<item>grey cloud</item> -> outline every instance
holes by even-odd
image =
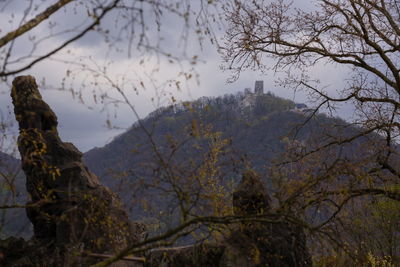
[[[189,89],[179,93],[171,89],[172,93],[180,100],[192,100],[202,96],[215,96],[242,91],[247,87],[253,88],[255,80],[265,80],[265,91],[270,91],[279,96],[291,99],[300,102],[307,102],[307,95],[303,92],[295,93],[291,90],[282,88],[274,83],[275,78],[273,73],[262,74],[257,71],[245,71],[235,83],[227,84],[226,81],[231,73],[220,71],[221,58],[214,47],[206,40],[202,49],[199,45],[196,38],[196,34],[192,32],[187,48],[189,54],[197,54],[205,63],[200,62],[196,67],[200,75],[200,85],[190,81]],[[85,151],[95,146],[102,146],[113,138],[123,130],[109,130],[104,126],[107,118],[107,113],[100,113],[101,105],[93,105],[94,109],[90,110],[73,100],[70,94],[53,91],[42,91],[44,98],[55,111],[59,119],[60,126],[59,130],[63,139],[73,142],[80,149]],[[182,28],[181,19],[174,16],[165,16],[162,21],[161,33],[156,32],[156,28],[150,28],[148,34],[152,41],[157,41],[161,35],[164,39],[159,43],[172,54],[183,56],[183,47],[179,45],[179,38]],[[118,68],[119,63],[127,60],[127,53],[115,53],[108,54],[108,47],[104,44],[104,40],[98,33],[92,32],[79,41],[73,44],[70,49],[83,49],[101,62],[107,54],[115,63]],[[36,66],[23,74],[32,74],[39,80],[46,77],[46,83],[59,87],[66,70],[66,66],[52,61],[47,61]],[[130,99],[137,109],[141,117],[145,116],[155,108],[149,99],[153,96],[155,92],[141,91],[138,97],[134,93],[129,94]],[[133,124],[136,119],[128,108],[122,105],[118,110],[118,117],[113,119],[113,109],[110,110],[112,120],[118,127],[127,128]],[[59,25],[77,25],[85,19],[85,12],[81,9],[79,14],[70,15],[72,11],[69,7],[66,12],[59,12],[56,17]],[[340,71],[332,75],[332,69],[320,69],[318,75],[327,79],[333,85],[330,90],[336,90],[334,85],[343,79],[344,72]],[[170,71],[163,57],[160,71],[154,78],[164,79],[168,77],[165,73]],[[0,95],[0,109],[2,110],[6,105],[10,105],[10,100],[8,94]],[[102,26],[114,29],[115,15],[111,14]],[[143,51],[137,51],[132,57],[132,62],[137,61]],[[0,91],[9,91],[8,85],[0,83]],[[90,97],[92,87],[88,89],[84,97]],[[126,47],[127,43],[126,39],[119,44]],[[222,37],[221,32],[217,32],[218,37]],[[151,19],[150,14],[146,19]],[[138,67],[135,71],[141,71]]]

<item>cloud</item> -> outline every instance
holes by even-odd
[[[171,103],[173,97],[179,100],[192,100],[202,96],[215,96],[242,91],[247,87],[254,87],[254,80],[264,80],[266,89],[279,96],[302,102],[307,102],[307,94],[300,92],[294,94],[292,90],[279,87],[275,82],[275,73],[262,74],[256,71],[245,71],[235,83],[227,84],[230,73],[220,71],[221,59],[216,47],[206,39],[200,47],[197,34],[192,29],[185,33],[182,18],[165,13],[161,19],[161,27],[159,32],[154,21],[154,13],[148,12],[146,18],[148,28],[146,32],[149,42],[156,45],[162,51],[139,49],[133,43],[131,57],[126,56],[129,39],[125,38],[115,41],[115,46],[110,50],[110,43],[106,43],[104,38],[96,32],[92,32],[60,52],[50,60],[41,62],[22,74],[34,75],[39,83],[44,79],[46,86],[41,89],[44,98],[55,111],[59,119],[59,132],[64,140],[72,142],[80,149],[84,151],[96,146],[100,147],[134,123],[136,117],[128,105],[122,103],[124,99],[110,83],[97,76],[97,81],[91,76],[89,68],[98,71],[108,68],[107,73],[113,82],[120,86],[126,94],[127,98],[142,118],[157,107]],[[74,25],[87,25],[87,10],[71,5],[54,16],[59,31]],[[333,69],[322,67],[315,70],[315,74],[328,80],[333,86],[342,80],[342,71],[335,70],[335,75],[332,75]],[[64,35],[57,35],[43,43],[38,49],[37,54],[41,54],[47,49],[63,42],[64,38],[77,33],[70,32]],[[118,37],[115,26],[117,13],[113,12],[100,26],[111,31],[111,36]],[[8,92],[0,96],[0,110],[10,104],[9,85],[3,82],[0,85],[0,92]],[[19,41],[14,52],[14,58],[21,56],[28,47],[26,42],[28,37],[24,36]],[[33,31],[38,36],[51,34],[48,21]],[[121,130],[110,130],[105,126],[109,118]],[[0,21],[6,21],[11,12],[0,15]],[[69,73],[63,91],[56,90],[61,88],[68,69]],[[217,37],[222,38],[223,31],[215,28]],[[192,65],[192,56],[197,56],[198,62]],[[192,74],[192,78],[186,79],[184,71]],[[110,99],[120,100],[120,104],[114,105]],[[21,7],[12,6],[13,10],[24,10]],[[105,94],[109,96],[101,103],[101,97]],[[182,36],[189,36],[185,44]],[[97,104],[93,96],[94,92],[97,98]],[[61,61],[70,61],[69,65]],[[179,81],[179,90],[175,84]],[[81,96],[85,103],[81,104]]]

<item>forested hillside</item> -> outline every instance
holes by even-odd
[[[332,144],[327,151],[315,155],[311,160],[297,162],[298,158],[338,139],[343,140],[360,132],[360,128],[352,126],[340,119],[316,113],[311,109],[297,109],[295,103],[270,94],[238,94],[214,98],[204,97],[192,102],[185,102],[157,109],[144,119],[136,123],[127,131],[102,148],[95,148],[83,155],[91,171],[99,176],[102,182],[120,195],[132,218],[142,220],[147,226],[150,235],[162,232],[186,217],[205,215],[223,216],[231,213],[231,197],[233,189],[239,181],[244,170],[252,169],[259,173],[271,194],[273,207],[288,208],[291,213],[302,217],[313,226],[331,220],[335,212],[327,205],[303,209],[303,194],[309,194],[305,189],[315,185],[314,179],[321,179],[322,186],[328,189],[341,188],[341,183],[347,183],[352,174],[346,174],[346,162],[359,160],[360,172],[369,165],[368,158],[373,156],[375,149],[370,142],[378,144],[383,140],[373,133],[339,145]],[[345,213],[353,215],[350,221],[344,218],[338,239],[356,247],[363,241],[363,250],[385,255],[391,250],[396,253],[397,242],[393,228],[398,220],[394,217],[398,209],[391,201],[367,197],[367,204],[355,201]],[[5,209],[2,214],[3,236],[16,235],[28,236],[31,230],[23,209]],[[19,173],[16,177],[16,191],[8,190],[2,200],[4,204],[23,204],[27,198],[24,187],[24,177]],[[4,154],[2,158],[2,171],[6,170],[5,166],[18,170],[19,161]],[[316,242],[309,240],[312,252],[320,257],[331,247],[325,243],[323,248]],[[200,229],[180,240],[186,243],[203,237],[204,231]],[[373,240],[387,234],[378,249]],[[329,169],[338,165],[339,170]],[[330,176],[336,178],[332,184]],[[353,211],[354,206],[360,207]]]
[[[0,175],[1,179],[0,190],[0,202],[2,206],[22,205],[22,208],[8,209],[0,209],[0,232],[2,237],[12,235],[27,237],[29,237],[32,232],[30,224],[26,217],[24,208],[23,207],[28,198],[25,186],[25,178],[20,166],[20,161],[9,155],[0,152]]]
[[[179,199],[179,193],[197,190],[189,187],[201,184],[198,180],[201,175],[211,177],[225,187],[220,193],[227,193],[234,184],[238,182],[238,178],[244,169],[251,168],[261,173],[272,192],[273,190],[273,180],[269,179],[271,166],[283,160],[289,149],[296,149],[301,153],[309,150],[328,140],[330,136],[346,136],[355,133],[358,129],[348,126],[343,120],[330,118],[323,114],[313,114],[312,110],[303,111],[295,109],[295,103],[275,96],[270,93],[258,95],[253,94],[249,103],[245,93],[214,98],[204,97],[192,102],[187,102],[156,110],[143,120],[135,124],[125,133],[117,137],[103,148],[95,148],[85,154],[85,160],[91,170],[101,177],[103,182],[121,195],[128,207],[134,210],[135,215],[140,214],[146,218],[162,213],[162,219],[166,219],[165,214],[177,214],[173,212],[163,212],[165,208],[176,209],[183,199]],[[192,199],[188,201],[193,205],[198,200]],[[353,154],[349,148],[346,153]]]

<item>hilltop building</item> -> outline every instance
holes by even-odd
[[[255,94],[258,95],[263,95],[264,93],[264,85],[263,81],[255,81]]]
[[[295,105],[293,109],[290,110],[297,113],[301,113],[306,115],[310,115],[317,112],[317,110],[312,108],[309,108],[306,104],[302,103],[295,103]]]
[[[242,104],[242,108],[249,107],[254,107],[258,96],[264,95],[264,82],[260,80],[259,81],[255,81],[254,92],[253,94],[253,91],[252,93],[250,88],[245,88],[244,92],[245,94]]]
[[[300,112],[306,109],[308,109],[308,106],[306,104],[302,103],[295,103],[295,105],[294,110],[296,111],[300,111]]]
[[[270,92],[264,93],[264,82],[261,80],[257,80],[259,81],[255,81],[254,89],[253,93],[251,89],[252,88],[245,88],[244,91],[244,97],[242,102],[240,106],[243,110],[243,108],[249,108],[247,107],[254,108],[256,105],[257,97],[261,96],[270,95],[274,95]],[[303,114],[311,114],[316,112],[316,110],[309,107],[306,104],[302,103],[295,103],[294,107],[290,109],[290,111]]]

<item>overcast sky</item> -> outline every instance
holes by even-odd
[[[146,15],[147,34],[150,43],[158,44],[163,51],[181,59],[180,63],[175,59],[171,64],[168,57],[149,51],[132,49],[129,53],[126,49],[121,52],[109,48],[109,43],[100,34],[93,32],[64,49],[50,60],[45,61],[20,74],[29,74],[35,76],[39,84],[45,80],[45,86],[41,86],[41,92],[45,101],[53,108],[59,118],[59,131],[62,139],[73,143],[84,152],[94,147],[102,147],[135,122],[137,118],[128,105],[122,104],[115,106],[111,104],[106,106],[100,100],[100,96],[105,93],[116,99],[122,99],[121,95],[110,84],[100,80],[95,84],[88,73],[76,65],[67,65],[60,60],[71,60],[77,63],[87,64],[91,68],[101,70],[108,63],[107,75],[123,89],[129,101],[142,118],[159,106],[170,104],[173,97],[178,100],[192,100],[202,96],[215,96],[242,91],[247,87],[253,88],[255,80],[264,80],[265,91],[270,91],[279,96],[301,102],[309,103],[305,94],[300,92],[295,93],[289,89],[283,89],[274,83],[275,77],[273,73],[262,74],[256,71],[248,71],[242,74],[236,82],[226,83],[231,73],[221,71],[221,57],[218,53],[216,47],[207,40],[200,46],[196,36],[192,30],[188,38],[182,39],[183,21],[174,15],[163,14],[161,28],[158,32],[153,13],[149,11]],[[87,10],[73,3],[60,11],[30,34],[36,38],[65,29],[74,25],[87,25]],[[2,25],[0,36],[17,26],[30,1],[23,0],[13,1],[0,0],[0,25]],[[333,91],[339,89],[345,77],[346,70],[328,66],[321,66],[315,69],[315,74],[328,85],[328,89]],[[7,107],[10,107],[9,87],[10,80],[0,83],[0,108],[3,116],[7,116]],[[16,59],[30,49],[29,35],[18,39],[12,52],[12,58]],[[49,41],[44,41],[35,53],[37,55],[60,42],[72,32],[50,38]],[[102,25],[105,29],[116,30],[119,26],[115,18],[121,14],[110,13]],[[182,71],[191,72],[193,77],[187,82],[180,76],[180,89],[176,88],[175,83],[166,81],[173,80]],[[117,48],[123,49],[127,47],[129,37],[115,42]],[[38,7],[38,11],[32,10],[29,14],[36,14],[55,1],[46,1]],[[222,38],[223,26],[214,28],[218,38]],[[70,70],[63,91],[59,91],[68,70]],[[106,123],[108,119],[119,129],[109,129]],[[340,110],[339,115],[349,114],[350,107]],[[194,56],[199,59],[196,65],[190,64],[190,59]],[[77,94],[82,89],[82,100]],[[307,0],[300,0],[304,3],[311,3]],[[50,30],[51,22],[56,24]],[[42,0],[35,1],[41,4]],[[16,133],[16,127],[12,132]],[[143,81],[144,87],[140,86]]]

